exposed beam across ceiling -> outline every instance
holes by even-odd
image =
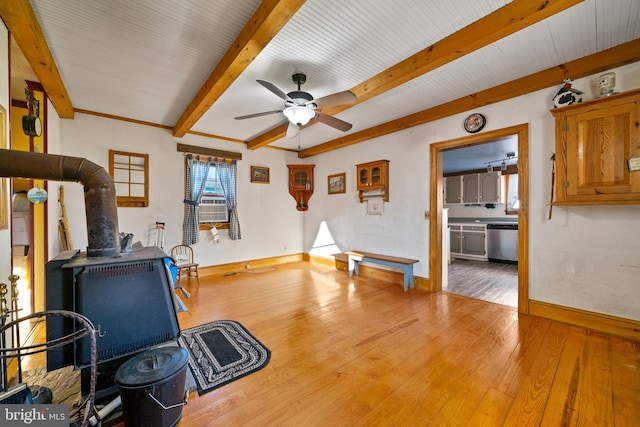
[[[191,128],[240,75],[305,2],[305,0],[263,0],[254,14],[241,31],[225,54],[176,123],[173,132],[174,136],[182,138]]]
[[[53,57],[50,51],[43,33],[33,10],[28,0],[16,0],[6,1],[2,0],[0,4],[0,16],[16,41],[29,64],[35,73],[60,117],[72,119],[74,115],[74,109]]]
[[[547,1],[516,0],[451,35],[417,53],[371,78],[350,89],[359,99],[354,103],[323,109],[324,113],[333,115],[365,101],[468,54],[575,5],[584,0],[551,0]],[[285,123],[258,136],[247,142],[248,149],[257,149],[286,136],[288,125]]]
[[[305,158],[351,145],[449,116],[482,106],[488,105],[558,84],[567,78],[576,79],[617,67],[640,61],[640,38],[633,41],[563,64],[485,90],[391,121],[300,151],[298,157]]]

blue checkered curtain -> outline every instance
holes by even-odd
[[[223,160],[216,159],[215,164],[218,174],[225,196],[226,203],[229,210],[229,236],[231,240],[241,240],[241,234],[237,211],[236,187],[237,165],[235,160],[229,163]]]
[[[183,239],[183,244],[189,245],[198,243],[199,239],[199,205],[206,180],[211,165],[210,160],[200,161],[199,156],[194,159],[190,153],[187,158],[186,186],[184,204]]]

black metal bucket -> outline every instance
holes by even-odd
[[[177,425],[182,415],[182,407],[187,403],[188,391],[185,386],[188,357],[188,353],[184,348],[170,346],[152,349],[138,355],[125,362],[116,372],[115,381],[119,388],[121,398],[124,424],[128,427],[139,426],[160,427],[169,427]]]

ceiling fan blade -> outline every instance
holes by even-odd
[[[273,84],[262,80],[255,80],[259,83],[276,95],[284,100],[292,101],[291,100],[291,99],[288,95]]]
[[[349,91],[340,92],[313,100],[312,102],[316,104],[318,108],[321,108],[346,104],[356,102],[357,98],[353,92]]]
[[[316,119],[321,122],[327,125],[342,131],[346,132],[352,128],[352,124],[349,123],[332,116],[320,112],[316,112]]]
[[[271,111],[264,112],[260,113],[256,113],[242,116],[235,117],[236,120],[240,120],[257,117],[274,114],[278,113],[282,113],[283,110],[273,110]]]
[[[289,138],[297,136],[299,132],[299,126],[290,122],[289,123],[287,130],[286,137]]]

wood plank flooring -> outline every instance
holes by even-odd
[[[346,272],[305,262],[298,262],[270,268],[247,270],[232,275],[201,277],[199,286],[193,279],[186,286],[192,293],[186,303],[191,312],[178,314],[182,329],[221,319],[237,320],[273,352],[267,367],[204,395],[191,394],[179,426],[484,426],[635,426],[640,418],[640,343],[518,313],[515,308],[472,299],[446,292],[432,293],[417,289],[404,292],[401,285],[361,276],[350,278]]]
[[[445,292],[433,294],[418,289],[404,293],[400,285],[364,277],[353,277],[329,267],[300,262],[262,270],[244,271],[235,275],[201,278],[201,285],[190,284],[192,298],[186,301],[192,314],[179,314],[183,329],[218,319],[237,319],[273,352],[268,367],[200,397],[193,393],[183,412],[181,426],[380,426],[437,425],[632,426],[640,419],[640,350],[638,343],[535,317],[518,314],[513,308],[466,298]]]
[[[502,263],[453,258],[449,264],[448,285],[442,289],[449,292],[491,302],[517,307],[518,299],[518,268],[517,264]]]

